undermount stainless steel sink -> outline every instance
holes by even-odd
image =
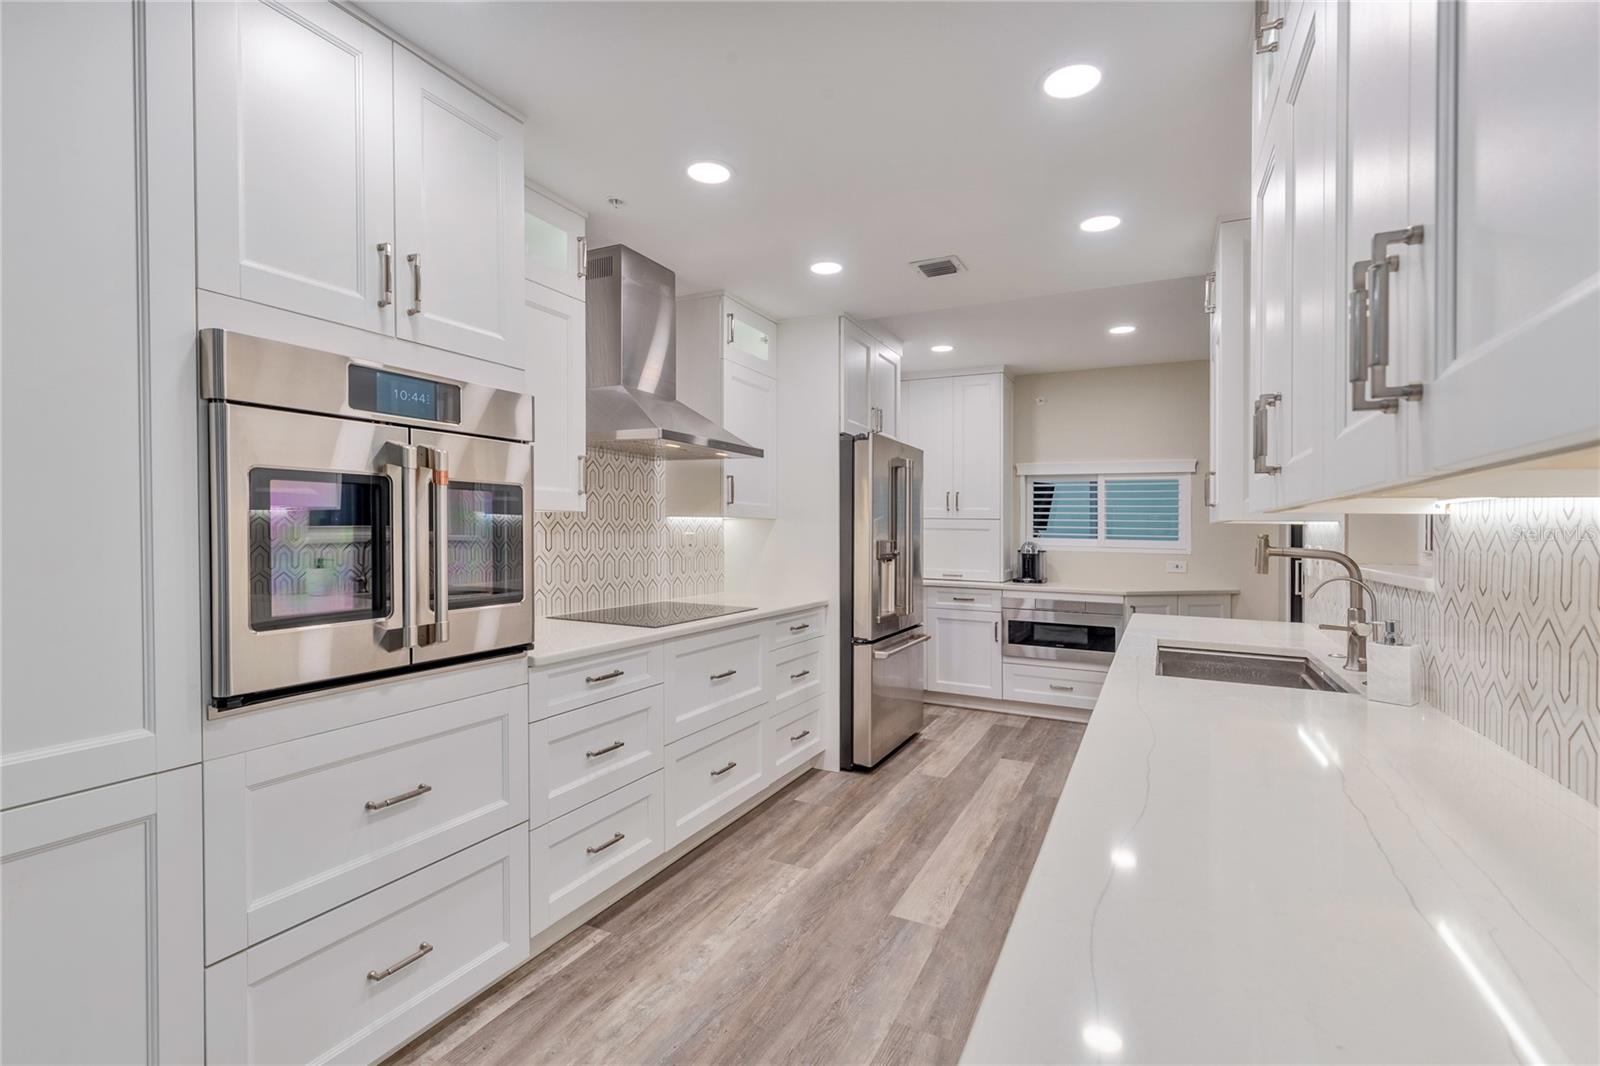
[[[1319,663],[1305,656],[1247,652],[1219,649],[1158,645],[1156,671],[1157,675],[1203,680],[1219,681],[1308,690],[1349,693],[1355,690],[1353,685],[1342,683]]]

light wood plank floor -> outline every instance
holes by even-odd
[[[391,1059],[395,1064],[658,1063],[947,1063],[956,1061],[1084,731],[1079,725],[960,709],[932,708],[926,731],[870,774],[810,773],[498,984]]]

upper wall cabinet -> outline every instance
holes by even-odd
[[[586,300],[586,216],[542,190],[528,184],[524,191],[523,241],[525,278],[581,301]]]
[[[732,360],[724,360],[721,420],[726,430],[764,451],[762,458],[739,458],[722,461],[725,492],[723,514],[727,517],[778,518],[777,475],[778,381]]]
[[[1011,476],[1004,459],[1010,427],[1006,415],[1010,385],[1002,373],[912,379],[904,385],[903,439],[924,451],[924,515],[929,518],[1001,519],[1005,509],[1006,488]]]
[[[403,49],[396,48],[394,68],[396,247],[406,279],[397,285],[405,313],[396,317],[400,337],[503,364],[520,365],[520,286],[524,224],[522,128],[518,122]]]
[[[1210,464],[1205,483],[1205,501],[1212,521],[1239,521],[1250,517],[1245,482],[1248,419],[1245,406],[1248,349],[1249,221],[1243,219],[1224,222],[1218,226],[1212,268],[1206,279],[1204,308],[1209,317],[1211,421]]]
[[[393,332],[394,306],[385,296],[386,278],[392,277],[394,199],[391,42],[371,27],[333,5],[305,4],[291,7],[252,3],[202,3],[195,8],[198,280],[202,288],[377,332]]]
[[[841,432],[859,435],[878,431],[893,436],[899,428],[900,352],[898,344],[877,337],[850,318],[841,317],[840,322],[840,386]]]
[[[195,6],[196,194],[198,285],[214,292],[508,366],[521,367],[522,135],[520,123],[333,4],[280,5],[246,0],[238,3],[208,3]]]
[[[3,478],[8,501],[0,568],[5,636],[0,691],[0,800],[8,808],[196,762],[200,757],[201,700],[196,405],[191,6],[186,4],[0,4],[0,71],[6,108],[0,132],[0,227],[3,231],[4,314],[0,318]],[[12,1045],[11,971],[6,969],[6,1060],[31,1061],[41,1049],[66,1058],[133,1060],[143,1053],[89,1055],[96,1035],[17,1027],[45,1041]],[[57,964],[89,959],[88,948],[52,955]]]

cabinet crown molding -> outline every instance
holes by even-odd
[[[1122,460],[1018,463],[1014,466],[1018,476],[1123,475],[1132,474],[1194,474],[1197,468],[1197,459],[1153,459],[1149,460]]]

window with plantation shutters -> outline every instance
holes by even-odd
[[[1189,474],[1148,475],[1074,474],[1057,476],[1032,475],[1026,479],[1026,497],[1028,536],[1048,547],[1108,550],[1139,550],[1181,553],[1189,551]]]

